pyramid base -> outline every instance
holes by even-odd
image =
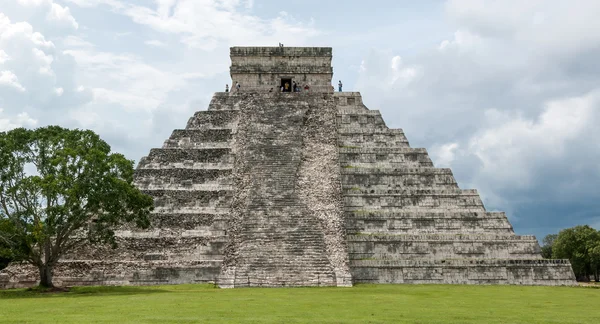
[[[418,260],[357,260],[351,261],[351,270],[355,283],[394,284],[474,284],[478,285],[493,284],[520,285],[567,286],[573,286],[577,284],[568,260],[556,260],[535,259],[531,260],[438,260],[434,261]]]

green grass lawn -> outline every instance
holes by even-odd
[[[143,287],[98,287],[74,288],[68,293],[37,293],[20,290],[0,291],[0,323],[82,323],[91,322],[114,323],[194,323],[198,322],[219,323],[465,323],[600,323],[600,288],[499,286],[417,285],[358,285],[352,288],[275,288],[218,289],[208,285],[182,285],[177,286]]]

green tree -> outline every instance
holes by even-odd
[[[9,221],[10,228],[0,228],[0,241],[8,246],[15,260],[27,262],[39,268],[40,286],[53,287],[52,279],[54,267],[63,255],[84,244],[110,244],[116,247],[115,228],[129,222],[143,229],[149,226],[148,216],[153,207],[152,198],[144,194],[132,185],[133,177],[133,161],[127,160],[123,155],[111,152],[110,146],[91,130],[70,130],[55,126],[29,130],[21,128],[0,133],[0,220]]]
[[[572,228],[561,230],[553,245],[553,257],[559,259],[564,258],[569,259],[573,268],[575,274],[578,280],[584,280],[589,281],[591,275],[594,275],[594,279],[598,281],[598,269],[600,265],[600,232],[586,225],[581,225]]]
[[[543,244],[541,248],[541,252],[542,256],[543,257],[547,259],[551,259],[553,254],[552,251],[552,247],[554,243],[554,242],[558,236],[558,234],[549,234],[544,237],[544,238],[542,242]]]
[[[0,270],[4,269],[12,260],[10,247],[7,242],[5,242],[0,238]],[[0,231],[4,231],[6,232],[10,231],[11,227],[10,222],[6,219],[0,219]]]

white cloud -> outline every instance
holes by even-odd
[[[66,1],[77,5],[81,7],[88,8],[94,7],[102,5],[106,5],[112,8],[116,9],[120,9],[125,7],[125,3],[123,1],[115,0],[64,0]]]
[[[47,16],[48,21],[64,24],[71,25],[74,29],[78,29],[79,25],[75,19],[71,14],[69,7],[64,7],[52,2],[50,11]]]
[[[446,143],[446,144],[434,146],[431,150],[431,157],[435,163],[436,167],[449,167],[455,159],[456,151],[459,147],[459,143]]]
[[[25,6],[32,6],[36,7],[44,5],[48,5],[48,4],[52,3],[52,0],[18,0],[18,3]]]
[[[72,15],[68,7],[64,7],[57,3],[52,0],[18,0],[18,3],[22,5],[22,6],[38,8],[47,12],[46,16],[46,20],[51,23],[71,27],[78,30],[79,25],[75,19]]]
[[[0,71],[0,86],[6,86],[11,87],[21,92],[25,92],[26,90],[19,82],[18,78],[13,72],[9,71]]]
[[[2,64],[9,60],[10,58],[6,52],[1,49],[0,50],[0,64]]]
[[[484,163],[479,176],[498,184],[502,184],[521,188],[531,186],[537,173],[537,168],[548,160],[559,161],[568,159],[569,144],[576,141],[594,137],[593,129],[600,118],[600,90],[582,96],[558,99],[547,102],[543,111],[535,120],[521,116],[501,118],[502,122],[475,135],[469,141],[469,151],[476,155]]]
[[[22,127],[35,127],[39,122],[35,119],[31,118],[28,114],[24,112],[19,114],[15,117],[5,116],[4,109],[0,108],[0,132],[8,131],[15,128]]]
[[[129,17],[135,22],[161,32],[178,35],[180,42],[191,48],[206,50],[213,50],[218,47],[221,42],[228,44],[244,44],[248,45],[261,44],[275,44],[280,41],[292,41],[299,46],[309,38],[318,35],[319,31],[312,27],[310,23],[298,23],[290,14],[283,14],[272,19],[264,19],[242,12],[253,7],[253,1],[225,0],[206,0],[202,1],[188,0],[158,0],[155,7],[136,5],[115,1],[94,1],[87,3],[81,0],[67,0],[81,6],[94,6],[105,4],[111,6],[113,10]]]
[[[59,97],[63,95],[64,91],[64,89],[60,87],[59,88],[55,88],[55,92],[58,97],[59,95]]]
[[[147,45],[157,47],[165,47],[168,45],[158,40],[150,40],[143,42]]]

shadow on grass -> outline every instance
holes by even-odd
[[[119,286],[93,286],[89,287],[72,287],[67,290],[69,291],[55,292],[48,292],[37,289],[16,289],[0,290],[0,299],[36,298],[42,298],[57,297],[66,298],[92,296],[114,296],[137,295],[164,293],[173,292],[167,289],[155,287]]]

